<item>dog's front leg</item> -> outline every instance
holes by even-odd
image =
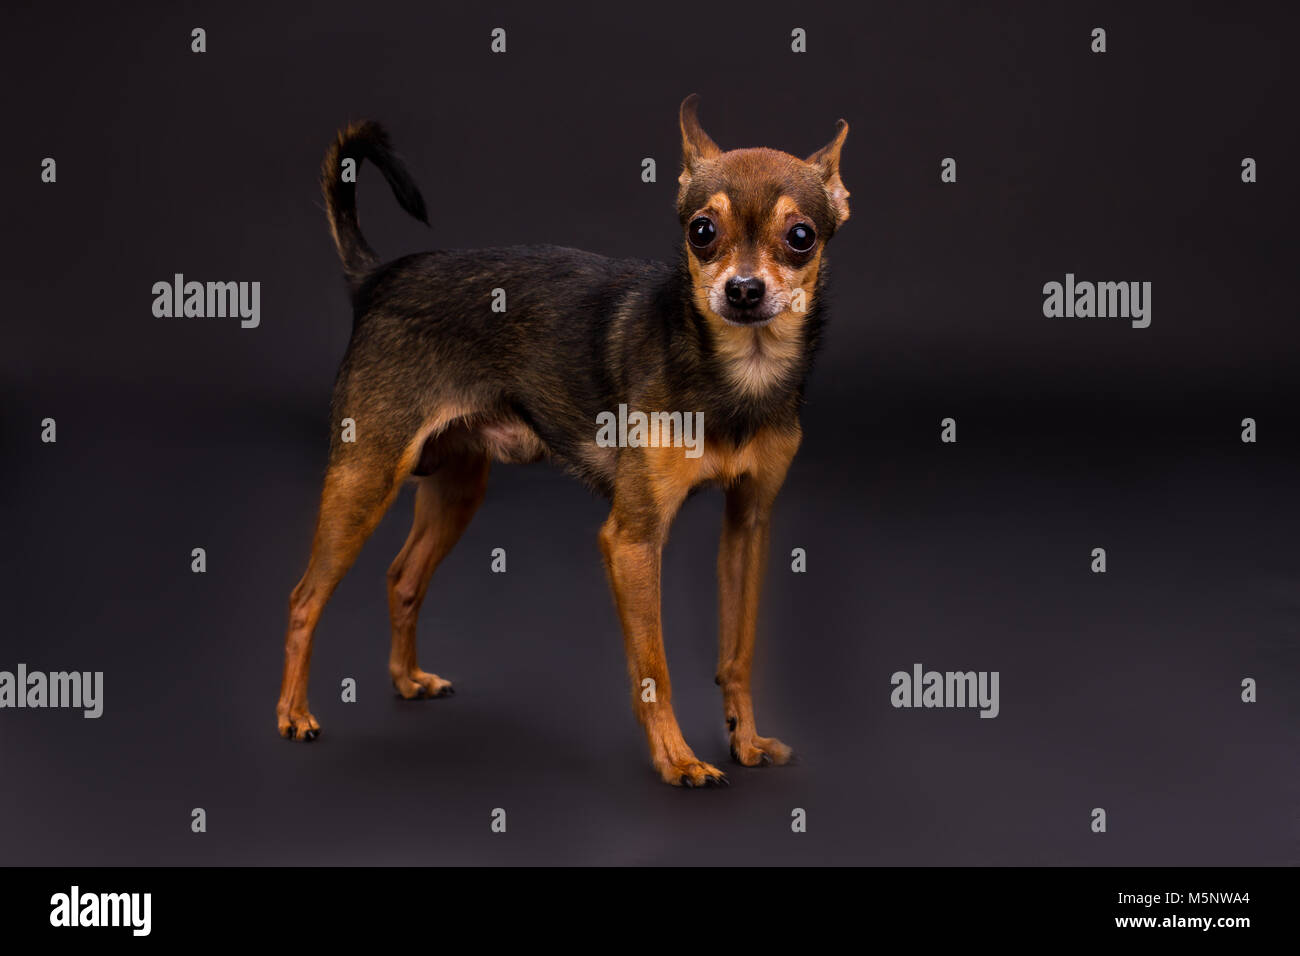
[[[791,446],[766,457],[767,468],[743,477],[726,490],[724,517],[718,560],[719,606],[719,661],[716,681],[722,689],[724,709],[734,759],[746,766],[787,763],[792,755],[792,749],[776,738],[758,736],[751,697],[751,679],[760,592],[768,553],[771,508],[799,439],[795,437]]]
[[[600,544],[621,621],[632,688],[634,710],[647,735],[652,762],[664,781],[673,785],[693,787],[725,784],[725,773],[698,759],[685,741],[673,712],[671,688],[661,629],[660,592],[661,553],[670,520],[681,500],[669,498],[672,508],[665,513],[665,499],[632,493],[621,499],[616,495],[613,509],[600,534]]]

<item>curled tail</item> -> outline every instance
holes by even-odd
[[[350,284],[355,290],[367,273],[380,262],[361,233],[356,206],[356,177],[363,160],[370,159],[383,174],[401,207],[412,216],[428,224],[425,203],[413,179],[392,150],[387,133],[377,122],[365,121],[342,129],[327,152],[321,169],[321,183],[330,229]],[[344,181],[344,161],[355,160],[348,181]]]

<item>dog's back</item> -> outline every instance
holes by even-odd
[[[526,425],[544,450],[597,490],[609,493],[613,455],[592,445],[596,416],[665,375],[659,341],[672,334],[668,301],[676,298],[671,267],[650,261],[613,259],[558,246],[522,246],[483,250],[446,250],[406,256],[377,267],[363,277],[353,294],[354,331],[338,380],[335,402],[339,412],[383,395],[385,405],[401,401],[412,426],[436,416],[440,409],[457,409],[458,417],[488,428],[498,460],[533,460],[525,442],[508,451],[500,430],[508,421],[513,437]],[[391,420],[394,410],[388,407],[383,418]]]

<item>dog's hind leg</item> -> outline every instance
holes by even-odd
[[[279,734],[290,739],[313,740],[321,728],[308,709],[307,686],[314,630],[326,603],[393,500],[403,478],[410,472],[414,459],[414,452],[397,449],[385,454],[368,447],[365,458],[355,452],[335,454],[326,475],[315,536],[307,570],[290,596],[283,680],[277,710]]]
[[[419,669],[417,662],[416,634],[418,614],[433,572],[459,539],[483,500],[491,458],[474,448],[449,449],[439,454],[431,474],[420,478],[416,494],[414,521],[408,538],[388,571],[388,599],[392,632],[390,675],[399,694],[405,698],[444,696],[453,692],[451,682]]]

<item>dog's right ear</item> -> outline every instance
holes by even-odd
[[[714,159],[721,154],[721,150],[702,128],[697,117],[699,98],[698,94],[691,94],[682,101],[679,112],[679,119],[682,137],[683,169],[678,181],[683,188],[689,183],[695,169],[702,161]]]

